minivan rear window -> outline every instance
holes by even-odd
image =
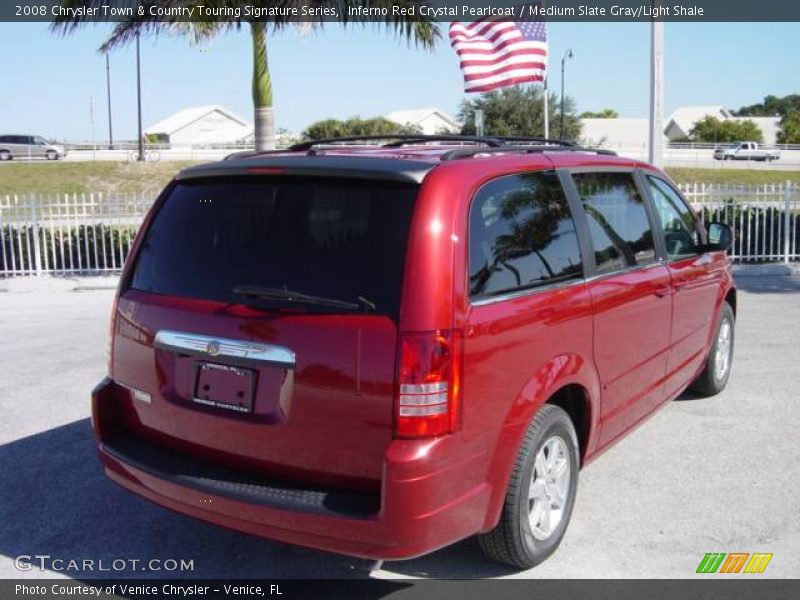
[[[235,303],[280,305],[282,301],[242,295],[242,289],[286,290],[306,295],[359,305],[365,312],[398,315],[408,232],[417,191],[416,185],[385,181],[293,176],[258,178],[254,176],[180,182],[172,188],[145,235],[131,279],[130,288],[154,293]],[[311,303],[285,302],[294,309],[329,312],[342,312],[333,304],[315,306]]]

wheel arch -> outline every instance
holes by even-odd
[[[578,438],[581,466],[597,445],[599,430],[599,400],[600,396],[599,381],[593,362],[574,355],[561,355],[549,361],[536,372],[523,389],[509,412],[497,442],[490,465],[491,480],[495,483],[487,509],[484,531],[491,530],[499,522],[514,463],[526,431],[542,406],[549,404],[563,409],[571,419]],[[542,378],[545,374],[549,385],[542,385]]]
[[[575,429],[579,445],[581,464],[583,464],[586,456],[589,441],[592,430],[592,409],[587,390],[579,384],[574,383],[563,386],[559,389],[544,403],[557,406],[566,412],[572,422]]]

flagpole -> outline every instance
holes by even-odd
[[[543,101],[544,109],[544,138],[549,140],[549,105],[548,95],[547,76],[545,72],[544,81],[544,97]]]
[[[543,102],[544,114],[544,138],[549,140],[549,104],[548,91],[547,62],[546,62],[543,82],[544,94]],[[541,5],[543,11],[546,10],[546,0],[542,0]],[[547,37],[546,22],[545,25],[545,42],[548,43]],[[549,55],[549,47],[548,45],[547,50]]]

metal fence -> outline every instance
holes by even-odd
[[[86,193],[51,195],[0,195],[0,276],[52,274],[94,274],[119,271],[124,263],[142,219],[154,200],[153,196],[141,194],[121,194]],[[753,186],[726,186],[703,184],[684,184],[680,186],[682,192],[695,207],[705,223],[719,221],[731,224],[736,235],[730,258],[738,262],[800,261],[800,185],[787,183]]]
[[[745,185],[685,184],[679,186],[685,197],[692,203],[706,225],[713,221],[724,222],[734,229],[734,243],[729,255],[735,262],[767,262],[780,261],[787,262],[800,260],[800,185],[788,181],[782,184]]]
[[[28,195],[12,195],[0,196],[0,275],[79,274],[93,274],[120,271],[130,250],[134,237],[144,215],[153,202],[152,196],[137,194],[91,194]]]

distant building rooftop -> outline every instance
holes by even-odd
[[[393,111],[384,116],[386,119],[402,125],[413,125],[418,127],[426,134],[434,134],[446,131],[449,133],[457,133],[461,128],[454,118],[442,110],[435,108],[420,109]]]
[[[242,139],[252,132],[253,126],[250,122],[242,118],[226,108],[219,105],[205,105],[185,108],[161,120],[145,129],[144,134],[162,136],[173,142],[184,143],[223,143],[234,142]]]

